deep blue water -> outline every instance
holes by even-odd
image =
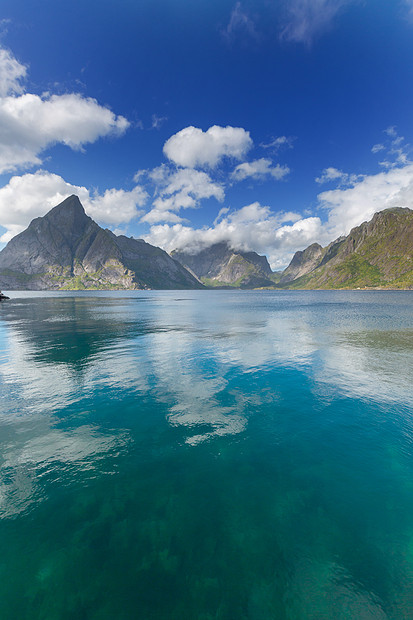
[[[0,620],[302,620],[372,620],[413,618],[413,292],[315,292],[147,291],[108,293],[11,293],[12,300],[0,304]]]

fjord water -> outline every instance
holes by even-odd
[[[200,620],[407,619],[413,615],[413,292],[336,292],[144,291],[140,292],[14,293],[0,307],[0,370],[1,392],[0,441],[0,615],[3,620],[142,619]]]

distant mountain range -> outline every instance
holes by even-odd
[[[346,237],[342,237],[323,248],[317,244],[312,244],[303,251],[296,252],[290,264],[281,275],[279,286],[290,288],[310,289],[339,288],[413,288],[413,211],[407,208],[391,208],[375,214],[371,220],[353,228]]]
[[[171,256],[177,260],[206,286],[213,287],[255,288],[273,286],[274,282],[274,275],[265,256],[260,256],[254,252],[245,252],[231,249],[227,243],[223,242],[215,244],[196,253],[192,253],[181,250],[172,251]]]
[[[228,243],[218,243],[195,252],[176,250],[169,255],[164,251],[141,240],[116,235],[107,229],[103,229],[87,216],[77,196],[71,196],[44,216],[34,219],[27,229],[12,239],[0,253],[0,289],[10,290],[105,289],[193,289],[206,287],[315,289],[348,288],[413,288],[413,211],[407,208],[395,208],[376,213],[372,219],[351,230],[348,236],[340,238],[323,248],[315,242],[304,250],[296,252],[289,266],[282,272],[273,273],[266,258],[255,253],[232,249]]]

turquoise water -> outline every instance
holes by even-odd
[[[0,374],[1,396],[0,435],[0,620],[123,620],[138,619],[193,620],[413,619],[413,292],[281,292],[181,291],[171,292],[10,294],[14,298],[0,305]]]

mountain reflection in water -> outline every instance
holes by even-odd
[[[214,618],[229,619],[410,618],[413,607],[413,392],[413,292],[291,292],[189,291],[184,292],[124,292],[18,293],[0,307],[0,380],[2,393],[0,427],[0,541],[2,549],[0,603],[4,618]]]

